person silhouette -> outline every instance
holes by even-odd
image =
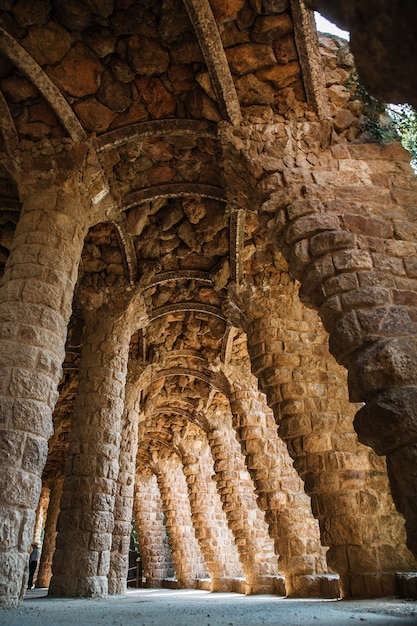
[[[29,559],[29,575],[27,588],[30,589],[34,588],[33,579],[38,564],[40,552],[38,544],[34,541],[31,545],[32,549]]]

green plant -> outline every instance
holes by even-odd
[[[411,164],[414,170],[417,171],[417,112],[409,104],[402,104],[400,105],[387,105],[387,111],[397,130],[401,140],[402,145],[409,151],[411,158]]]
[[[362,105],[362,116],[360,120],[360,126],[362,130],[367,132],[376,140],[384,143],[388,141],[398,140],[399,136],[395,125],[392,119],[388,116],[387,105],[368,93],[362,83],[356,70],[354,70],[349,75],[345,83],[345,87],[351,94],[351,100],[359,100]]]

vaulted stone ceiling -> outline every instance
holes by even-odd
[[[289,1],[212,0],[108,1],[35,2],[5,0],[1,3],[0,74],[3,150],[8,160],[15,158],[15,148],[45,143],[40,169],[47,173],[67,163],[54,160],[46,143],[66,137],[93,147],[101,168],[101,187],[110,189],[112,201],[107,212],[109,220],[91,228],[84,245],[67,344],[45,478],[62,471],[77,388],[85,311],[97,310],[109,293],[116,306],[140,286],[147,322],[134,336],[131,345],[131,370],[141,383],[143,416],[150,424],[147,439],[155,437],[161,414],[166,427],[185,417],[202,429],[201,416],[210,404],[227,392],[227,383],[220,366],[232,362],[250,371],[244,333],[235,327],[227,293],[230,282],[239,282],[243,271],[254,274],[265,262],[285,271],[285,263],[275,252],[261,261],[251,237],[258,227],[257,218],[243,217],[242,201],[251,209],[250,181],[246,181],[238,203],[229,197],[224,175],[225,158],[218,139],[222,121],[237,123],[245,116],[263,115],[260,106],[286,112],[289,96],[308,107]],[[5,171],[2,176],[1,251],[3,265],[8,255],[19,210],[17,190]]]

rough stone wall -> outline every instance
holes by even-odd
[[[306,310],[299,303],[297,312],[292,309],[289,325],[278,312],[280,308],[291,311],[293,298],[285,299],[281,288],[279,301],[274,301],[272,291],[268,302],[262,296],[259,301],[254,290],[251,295],[254,319],[247,339],[253,367],[274,411],[280,435],[287,444],[297,470],[305,485],[305,489],[312,499],[313,513],[320,520],[322,543],[331,547],[327,554],[328,567],[341,575],[343,595],[374,593],[387,593],[396,586],[395,571],[414,568],[414,559],[406,548],[403,526],[390,497],[384,461],[376,456],[373,451],[358,443],[353,427],[354,406],[350,406],[346,395],[345,372],[328,354],[327,339],[316,320],[312,327],[309,323],[316,313]],[[374,574],[391,570],[392,574],[381,580]],[[396,538],[394,542],[391,532],[396,527]]]

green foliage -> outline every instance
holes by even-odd
[[[351,99],[360,101],[362,105],[362,117],[360,120],[360,127],[363,131],[368,132],[373,139],[382,143],[399,139],[397,130],[391,118],[387,116],[387,109],[386,105],[373,96],[368,93],[360,81],[359,74],[355,70],[350,73],[348,78],[345,83],[345,87],[351,92]]]
[[[350,71],[350,73],[345,83],[345,87],[351,92],[351,100],[359,100],[363,106],[363,114],[371,118],[378,116],[385,111],[385,104],[380,102],[380,101],[368,93],[360,81],[359,75],[356,70]]]
[[[363,115],[360,121],[360,126],[362,130],[368,132],[375,140],[383,143],[400,140],[403,146],[410,152],[411,158],[411,164],[414,170],[417,171],[417,113],[409,104],[395,105],[389,104],[387,105],[368,93],[360,81],[359,74],[355,70],[350,73],[348,78],[345,83],[345,87],[351,92],[351,99],[361,101],[363,108]]]
[[[400,137],[402,145],[410,152],[411,158],[411,164],[414,170],[417,170],[417,112],[409,104],[402,104],[400,105],[387,105],[387,111],[395,126]]]

